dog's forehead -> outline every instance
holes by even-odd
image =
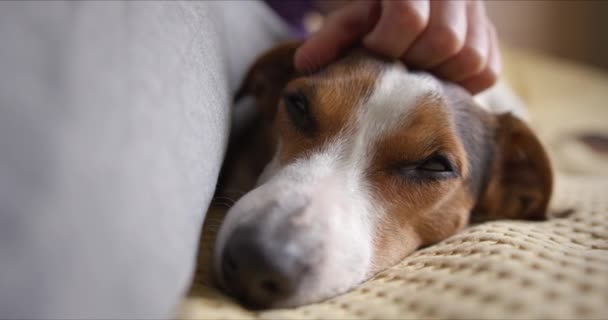
[[[373,118],[368,120],[375,120],[386,124],[398,122],[416,107],[430,103],[440,105],[443,90],[441,82],[426,72],[414,72],[406,68],[401,62],[385,60],[364,51],[357,51],[333,65],[322,73],[323,82],[330,87],[335,87],[339,90],[346,90],[358,100],[359,111]],[[352,90],[355,86],[366,90]]]
[[[378,95],[398,97],[407,97],[406,101],[413,101],[419,97],[427,96],[430,94],[436,94],[441,91],[441,83],[436,78],[425,72],[416,71],[412,71],[405,67],[402,62],[391,60],[386,60],[363,51],[355,51],[355,52],[333,64],[321,73],[322,77],[331,82],[337,81],[350,80],[360,81],[364,80],[373,82],[372,91],[378,91]]]
[[[439,80],[427,73],[408,70],[401,62],[384,60],[364,52],[359,52],[349,56],[337,63],[325,73],[324,78],[329,81],[324,81],[325,85],[332,88],[331,92],[345,91],[355,101],[349,111],[353,117],[355,128],[365,140],[372,142],[384,134],[405,128],[408,122],[414,118],[408,116],[423,108],[427,108],[435,113],[448,112],[442,84]],[[364,90],[355,90],[356,87],[366,88]]]
[[[382,123],[386,130],[390,130],[403,123],[404,119],[417,108],[431,105],[438,106],[442,106],[441,94],[442,90],[440,84],[436,79],[429,75],[424,73],[415,73],[408,70],[400,63],[387,64],[380,74],[368,98],[362,102],[361,114],[365,119],[365,123]]]

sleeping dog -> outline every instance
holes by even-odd
[[[495,114],[477,104],[469,94],[458,86],[441,81],[427,73],[410,71],[401,62],[386,60],[362,49],[354,50],[347,56],[318,72],[307,74],[297,73],[292,64],[297,42],[276,47],[260,57],[250,70],[237,96],[255,97],[256,115],[243,130],[233,136],[218,187],[217,199],[233,198],[232,190],[241,190],[244,194],[228,211],[217,236],[213,257],[214,277],[223,288],[249,306],[260,308],[293,306],[319,301],[346,291],[379,272],[393,265],[418,248],[436,243],[463,229],[469,222],[499,219],[544,219],[552,188],[552,173],[547,155],[536,136],[522,120],[510,113]]]

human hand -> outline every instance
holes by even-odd
[[[398,0],[370,1],[360,0],[354,1],[331,13],[325,20],[324,25],[301,46],[296,53],[294,64],[299,71],[314,70],[330,63],[355,43],[361,42],[363,46],[384,56],[400,59],[408,66],[429,71],[439,77],[459,84],[474,94],[482,91],[493,85],[497,79],[501,66],[500,56],[495,28],[486,15],[483,2],[466,0],[460,1]]]

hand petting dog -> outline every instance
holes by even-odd
[[[364,47],[390,58],[400,58],[407,66],[427,70],[439,77],[459,84],[473,94],[480,92],[492,86],[496,81],[501,69],[500,56],[496,32],[492,22],[487,18],[483,1],[440,1],[418,0],[393,0],[375,1],[357,0],[342,6],[329,14],[320,30],[311,36],[296,53],[294,61],[296,68],[300,70],[314,70],[324,66],[336,59],[355,43],[361,42]]]

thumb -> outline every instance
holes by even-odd
[[[295,53],[294,60],[295,68],[299,71],[309,71],[318,69],[337,58],[342,52],[358,40],[371,29],[380,16],[380,7],[379,2],[373,1],[360,1],[346,6],[327,17],[323,27],[302,44]]]

